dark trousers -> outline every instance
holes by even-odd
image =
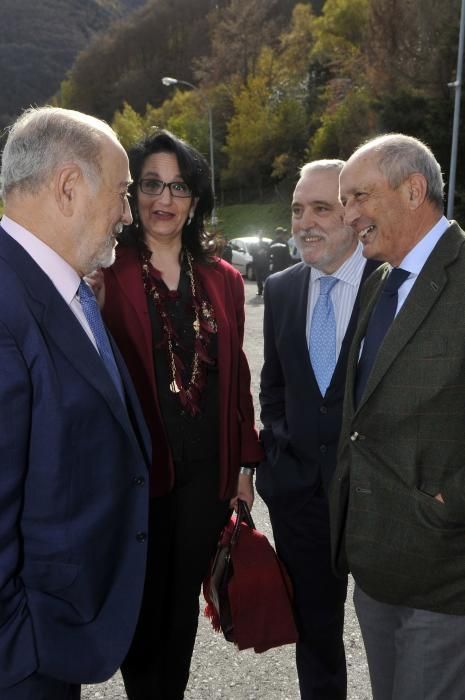
[[[336,578],[332,571],[330,557],[330,538],[328,505],[326,497],[320,488],[317,494],[299,495],[298,503],[289,498],[286,504],[269,510],[277,552],[287,569],[294,588],[294,605],[300,641],[296,644],[296,662],[302,700],[345,700],[347,693],[346,662],[343,641],[344,607],[347,591],[347,579]]]
[[[135,635],[129,652],[121,668],[127,694],[129,700],[182,700],[188,680],[191,658],[197,632],[200,588],[217,545],[220,533],[229,516],[229,501],[219,501],[218,496],[217,464],[200,461],[184,462],[176,467],[177,485],[169,495],[152,499],[150,511],[148,561],[143,602]]]
[[[14,686],[4,689],[0,689],[0,696],[1,700],[79,700],[81,696],[81,689],[80,685],[70,684],[59,681],[55,679],[49,678],[38,673],[35,673]]]
[[[257,293],[262,296],[263,293],[264,283],[269,274],[268,264],[264,265],[254,265],[254,271],[257,284]]]

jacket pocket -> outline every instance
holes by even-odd
[[[76,578],[80,568],[77,564],[54,561],[32,560],[26,561],[20,575],[26,588],[36,589],[46,592],[57,592],[65,589],[72,585]]]

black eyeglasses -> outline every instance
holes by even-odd
[[[157,179],[149,178],[145,178],[138,181],[138,185],[141,192],[150,196],[156,196],[161,195],[166,187],[168,187],[172,196],[175,197],[192,197],[192,191],[186,183],[178,181],[166,182]]]

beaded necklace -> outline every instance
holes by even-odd
[[[206,377],[206,365],[213,364],[213,360],[208,356],[209,335],[218,331],[213,308],[208,300],[200,296],[198,284],[194,273],[191,254],[184,250],[182,254],[187,264],[187,274],[190,284],[194,319],[192,323],[194,334],[194,349],[189,380],[183,380],[182,372],[183,366],[182,362],[174,350],[174,341],[177,335],[165,306],[166,297],[157,286],[153,278],[153,268],[150,262],[150,253],[143,254],[142,261],[142,276],[145,292],[152,297],[161,320],[164,341],[167,351],[170,376],[171,380],[169,386],[170,391],[178,397],[182,405],[192,415],[196,415],[200,412],[199,403],[200,394],[205,385]]]

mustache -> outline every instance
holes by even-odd
[[[299,240],[303,241],[306,237],[313,236],[317,236],[322,238],[326,238],[326,234],[319,229],[313,227],[308,229],[302,230],[297,233],[293,234],[295,240]]]

